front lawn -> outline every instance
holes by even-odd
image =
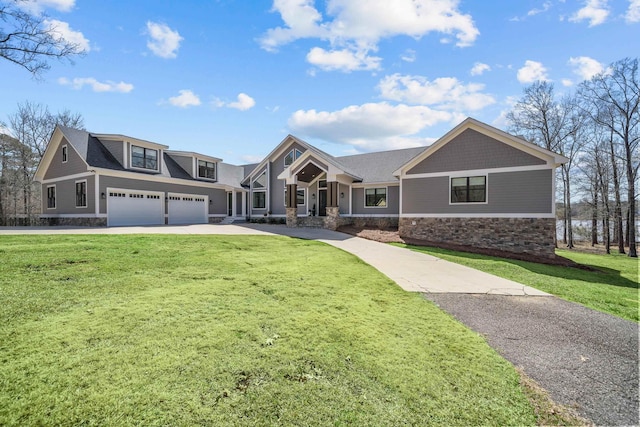
[[[519,378],[512,366],[490,349],[482,338],[448,316],[418,294],[407,293],[357,258],[321,243],[280,237],[143,235],[63,236],[0,236],[0,425],[409,425],[535,425],[535,413],[519,385]]]
[[[638,259],[618,254],[603,255],[556,249],[557,255],[570,259],[579,264],[590,267],[591,271],[583,269],[541,264],[536,263],[429,247],[396,244],[396,245],[432,255],[443,259],[461,264],[530,286],[574,302],[633,321],[639,321],[638,302]]]

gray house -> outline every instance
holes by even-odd
[[[120,135],[102,135],[61,127],[56,128],[36,175],[43,189],[43,218],[52,223],[75,223],[107,225],[165,224],[220,222],[223,218],[278,219],[292,226],[336,227],[354,223],[373,226],[398,225],[401,236],[433,242],[553,256],[555,229],[555,168],[568,159],[473,119],[468,118],[430,146],[347,156],[335,157],[290,134],[258,165],[232,166],[217,158],[189,152],[171,151],[165,146]]]

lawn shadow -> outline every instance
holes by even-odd
[[[586,282],[635,289],[639,289],[639,283],[623,277],[620,270],[595,265],[585,264],[576,264],[573,266],[569,266],[545,264],[528,261],[506,258],[468,252],[453,251],[448,249],[433,247],[424,247],[412,245],[400,245],[418,251],[422,249],[428,250],[430,254],[439,254],[460,257],[460,258],[480,260],[492,260],[504,262],[512,264],[528,270],[534,273],[542,275],[551,276],[563,279],[584,281]]]

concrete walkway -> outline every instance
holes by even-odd
[[[527,286],[467,267],[424,254],[382,243],[324,229],[306,228],[289,228],[283,225],[247,224],[236,225],[196,225],[174,226],[122,227],[103,228],[105,227],[0,227],[0,235],[5,234],[211,234],[234,235],[280,235],[320,241],[353,254],[383,273],[406,291],[428,293],[447,293],[548,296],[549,294]]]

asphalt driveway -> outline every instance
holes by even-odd
[[[426,298],[432,301],[473,330],[485,336],[489,344],[514,365],[522,368],[526,374],[547,390],[554,401],[575,409],[583,417],[593,421],[597,425],[639,425],[638,324],[554,297],[477,295],[451,294],[425,294]]]

